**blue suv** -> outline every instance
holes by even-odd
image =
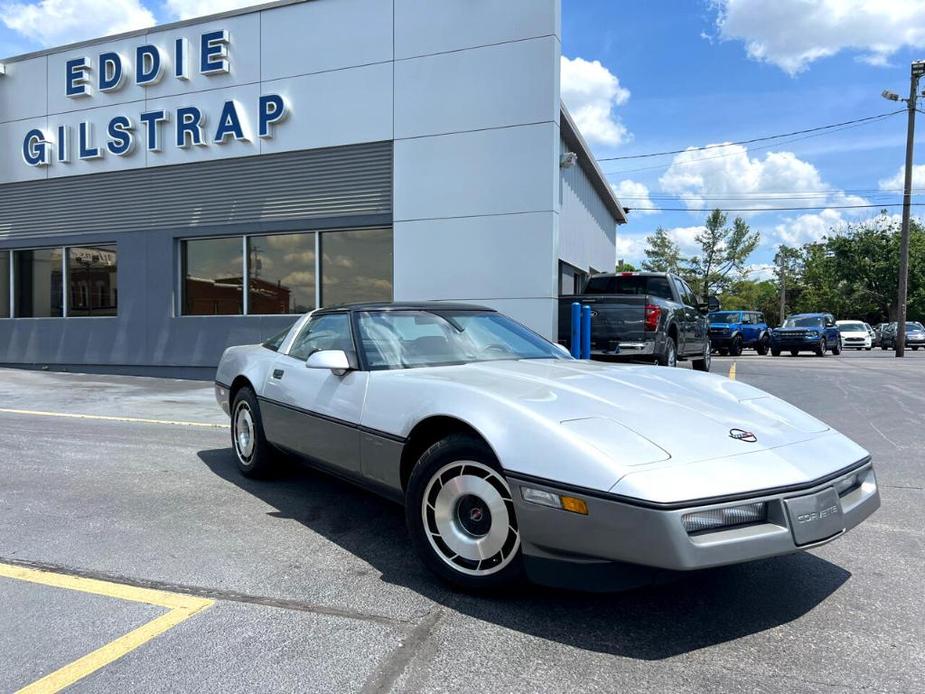
[[[832,354],[837,355],[841,353],[841,337],[832,314],[824,313],[807,313],[788,316],[781,327],[771,330],[771,356],[779,356],[782,351],[790,351],[791,355],[795,356],[801,351],[809,351],[814,353],[818,356],[824,356],[827,350],[831,350]]]
[[[769,330],[762,312],[743,311],[717,311],[709,313],[709,333],[711,348],[723,356],[739,356],[744,348],[754,348],[760,356],[767,354],[770,344]]]

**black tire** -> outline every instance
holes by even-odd
[[[821,357],[825,356],[826,350],[826,343],[825,338],[821,338],[819,343],[817,345],[813,350],[816,355]]]
[[[711,362],[712,356],[710,348],[708,344],[705,348],[703,356],[699,359],[691,359],[692,369],[703,372],[709,372],[711,367]]]
[[[773,357],[779,357],[781,353],[781,350],[772,348],[770,352]]]
[[[866,347],[865,349],[866,351],[870,351],[874,348],[870,347]]]
[[[910,348],[914,351],[918,351],[919,347],[920,346],[913,346]]]
[[[790,350],[790,354],[795,357],[798,355],[799,351],[800,350]]]
[[[881,344],[881,348],[883,351],[887,351],[888,350],[888,346],[886,344],[882,343]]]
[[[454,587],[467,591],[493,590],[509,586],[521,580],[523,572],[519,535],[511,493],[499,464],[494,455],[484,442],[470,435],[454,434],[434,444],[424,452],[413,469],[406,489],[405,502],[406,520],[413,546],[424,564],[440,578]],[[468,551],[475,557],[474,545],[481,542],[480,551],[484,553],[498,545],[498,551],[486,559],[478,560],[462,556]],[[434,510],[441,505],[453,505],[453,510],[438,517]],[[452,498],[462,486],[469,486],[473,492]],[[450,478],[458,482],[452,487],[445,487]],[[453,524],[452,532],[444,533],[449,524]],[[492,540],[490,534],[497,531],[498,537]],[[444,538],[449,539],[455,546],[451,548]]]
[[[756,350],[757,354],[763,356],[767,355],[769,350],[770,342],[766,335],[761,338],[756,346]]]
[[[244,386],[236,393],[231,412],[231,440],[239,471],[245,476],[251,478],[265,478],[271,476],[274,471],[273,449],[265,438],[259,406],[255,394],[251,388]]]
[[[741,355],[743,347],[741,337],[736,336],[730,344],[729,352],[730,356],[736,357]]]
[[[835,345],[831,350],[832,354],[836,356],[840,354],[842,350],[842,346],[841,341],[840,339],[836,341]]]
[[[662,354],[657,357],[657,364],[661,366],[677,367],[677,348],[674,336],[670,335],[666,337],[666,344],[665,349]]]
[[[729,351],[727,348],[720,348],[718,351],[719,355],[724,357],[729,355]]]

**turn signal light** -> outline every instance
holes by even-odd
[[[583,515],[588,515],[589,513],[586,502],[582,499],[568,496],[561,496],[548,491],[525,487],[521,487],[521,494],[524,501],[552,508],[555,508]]]

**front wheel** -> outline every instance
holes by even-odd
[[[694,370],[705,372],[709,372],[711,367],[711,350],[709,345],[707,345],[704,350],[703,356],[698,359],[693,359],[691,363]]]
[[[842,349],[842,345],[840,340],[837,340],[835,344],[832,348],[832,354],[837,356],[841,353]]]
[[[271,475],[274,467],[273,452],[265,437],[258,403],[254,392],[248,387],[242,387],[235,396],[232,408],[231,435],[233,447],[240,472],[247,477],[256,478],[263,478]]]
[[[771,355],[774,357],[779,357],[781,353],[781,350],[772,348],[771,351]]]
[[[427,567],[445,581],[463,590],[486,590],[510,585],[521,577],[520,537],[510,489],[491,450],[482,442],[471,436],[459,434],[449,436],[430,447],[421,457],[412,472],[406,491],[406,520],[414,547]]]
[[[742,341],[740,337],[735,337],[731,343],[729,351],[730,356],[736,357],[741,355],[743,347]]]

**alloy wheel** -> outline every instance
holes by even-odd
[[[456,461],[441,468],[430,480],[423,495],[421,512],[424,526],[428,539],[437,556],[454,570],[472,576],[484,576],[496,573],[507,567],[517,554],[520,542],[511,493],[506,481],[492,468],[476,461]]]

